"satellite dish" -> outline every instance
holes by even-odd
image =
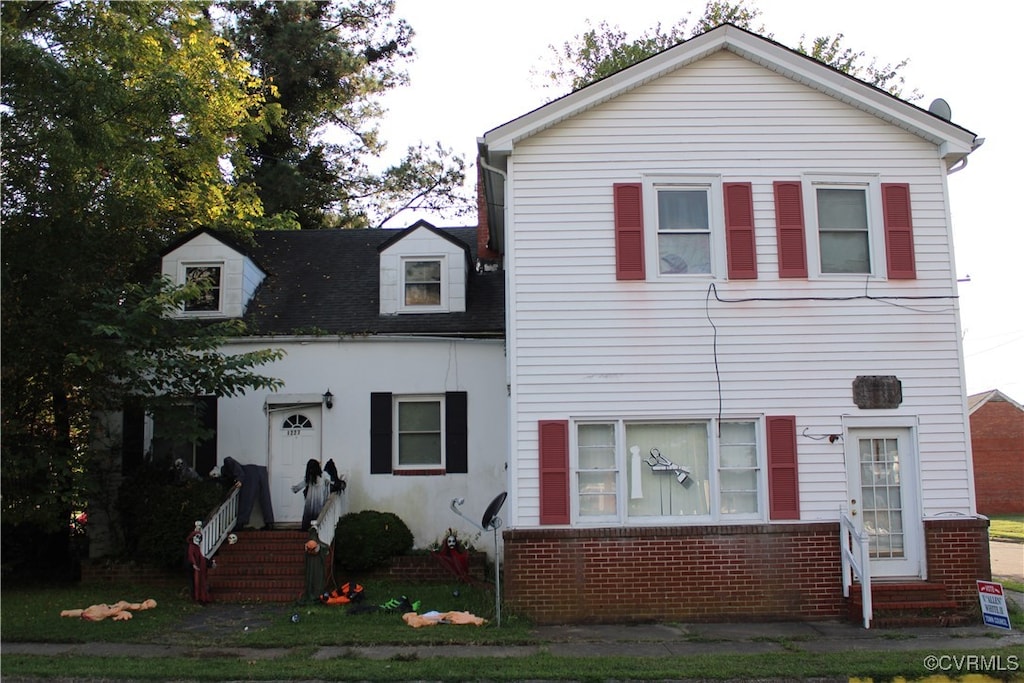
[[[503,505],[507,496],[507,492],[502,492],[492,500],[484,512],[481,523],[482,528],[485,530],[491,528],[495,521],[496,515]]]
[[[930,105],[928,111],[933,114],[947,121],[951,121],[951,109],[948,103],[943,98],[936,98]]]

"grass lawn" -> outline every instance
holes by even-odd
[[[421,602],[421,610],[465,610],[492,620],[486,626],[439,626],[413,630],[395,613],[348,614],[344,607],[280,605],[272,604],[203,608],[192,604],[184,592],[172,589],[140,589],[118,584],[35,588],[4,587],[0,610],[0,635],[4,641],[73,643],[90,642],[175,644],[209,649],[200,656],[155,657],[43,656],[5,653],[0,664],[0,675],[68,679],[96,678],[146,680],[411,680],[623,680],[854,677],[888,680],[901,676],[920,679],[931,673],[923,664],[931,646],[926,638],[918,648],[907,647],[906,638],[897,638],[895,651],[885,651],[886,639],[877,641],[881,652],[812,653],[801,650],[799,642],[783,644],[783,651],[761,655],[719,654],[655,657],[594,656],[566,657],[552,655],[536,639],[528,622],[503,610],[500,629],[493,623],[493,593],[465,586],[390,584],[366,584],[366,604],[378,604],[402,595]],[[312,657],[318,646],[373,645],[452,645],[537,645],[542,651],[535,656],[495,658],[397,656],[379,661],[345,653],[335,658],[319,660]],[[140,601],[146,598],[157,599],[158,608],[138,613],[128,622],[87,622],[58,616],[60,610],[119,600]],[[237,656],[223,650],[232,647],[287,648],[289,653],[273,658]],[[995,648],[969,651],[971,655],[1008,658],[1010,650]]]
[[[420,611],[466,611],[489,620],[485,626],[411,628],[402,621],[400,613],[349,614],[345,606],[269,604],[252,604],[238,608],[211,626],[203,616],[204,608],[192,603],[184,590],[142,588],[113,584],[35,588],[4,588],[0,610],[0,635],[5,642],[109,642],[183,644],[194,646],[296,647],[322,645],[467,643],[472,644],[521,644],[531,642],[530,624],[503,610],[501,629],[494,622],[495,602],[491,591],[462,585],[427,584],[420,585],[383,583],[365,584],[365,605],[379,604],[404,595],[421,603]],[[59,617],[61,610],[126,600],[134,602],[154,597],[158,608],[134,613],[132,620],[91,622]],[[291,620],[297,613],[298,623]]]
[[[1024,543],[1024,515],[1008,515],[1006,516],[994,516],[990,518],[989,536],[993,539],[1008,540],[1020,542]]]

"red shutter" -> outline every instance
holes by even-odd
[[[779,278],[808,278],[806,253],[806,246],[801,183],[797,181],[777,181],[773,184],[774,190],[778,251]]]
[[[566,524],[570,523],[569,500],[569,462],[568,421],[560,420],[540,420],[539,425],[540,510],[540,521],[541,525],[554,524]]]
[[[770,416],[766,418],[767,436],[769,505],[770,519],[775,520],[800,519],[800,513],[796,439],[796,421],[794,416]]]
[[[728,275],[729,279],[757,279],[757,267],[751,182],[745,183],[723,183],[725,211]]]
[[[881,187],[885,232],[886,256],[888,267],[888,278],[893,279],[916,279],[916,268],[911,213],[909,184],[903,183],[883,183]]]
[[[642,280],[646,279],[645,268],[643,216],[642,203],[642,185],[638,183],[614,183],[613,187],[616,263],[616,279],[621,280]]]

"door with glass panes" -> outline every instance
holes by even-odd
[[[922,577],[923,527],[919,507],[916,453],[910,429],[893,428],[889,429],[850,429],[844,442],[848,476],[848,509],[858,529],[868,535],[872,577]]]

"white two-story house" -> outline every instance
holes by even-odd
[[[647,619],[833,618],[845,610],[841,583],[840,518],[845,515],[869,541],[872,579],[912,589],[936,585],[962,610],[977,602],[973,581],[987,574],[987,524],[975,511],[947,178],[981,142],[973,132],[769,40],[725,24],[484,133],[479,142],[493,237],[505,255],[509,383],[509,491],[504,538],[507,598],[539,621]]]

